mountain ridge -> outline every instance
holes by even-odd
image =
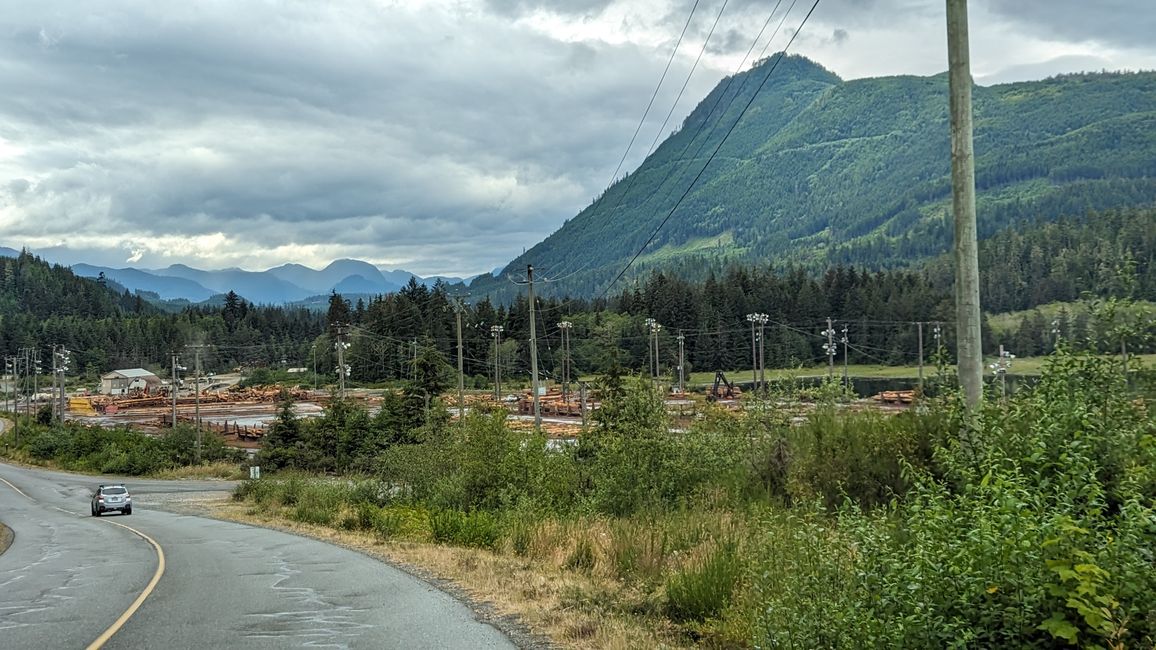
[[[946,252],[950,246],[950,153],[946,73],[844,80],[804,57],[786,56],[756,96],[756,89],[774,64],[774,57],[719,83],[671,136],[635,170],[615,183],[559,229],[505,266],[507,272],[534,264],[558,280],[542,289],[553,294],[596,295],[605,290],[636,253],[635,273],[673,267],[689,272],[733,262],[798,266],[815,271],[841,264],[880,269],[922,263]],[[1156,199],[1156,72],[1066,74],[1045,80],[974,88],[976,169],[980,234],[985,237],[1010,224],[1150,203]],[[470,293],[506,303],[516,290],[484,276],[470,283]],[[733,124],[735,129],[707,166],[703,166]],[[749,100],[752,109],[738,117]]]

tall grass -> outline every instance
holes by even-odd
[[[414,471],[394,475],[388,461],[377,479],[339,481],[296,478],[243,483],[236,497],[316,523],[374,531],[377,535],[496,550],[545,570],[571,572],[598,586],[576,590],[569,602],[603,616],[663,616],[694,639],[719,646],[798,647],[1046,647],[1069,642],[1090,647],[1152,646],[1156,632],[1156,578],[1150,550],[1156,547],[1156,412],[1130,394],[1114,366],[1095,359],[1060,355],[1051,362],[1038,385],[966,419],[950,396],[894,418],[819,408],[798,425],[770,403],[743,415],[710,412],[686,434],[669,434],[655,421],[633,429],[631,417],[657,417],[647,397],[620,405],[605,424],[576,449],[549,453],[534,437],[503,432],[494,420],[463,423],[455,438],[409,447],[394,458],[406,458]],[[556,469],[565,497],[549,482]]]

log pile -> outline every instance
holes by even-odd
[[[915,400],[915,395],[916,391],[912,390],[906,390],[902,391],[883,391],[872,397],[875,401],[887,403],[912,404]]]

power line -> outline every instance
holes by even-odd
[[[780,63],[788,50],[813,13],[820,0],[814,0],[812,6],[784,48],[779,54],[749,100],[689,185],[657,227],[624,267],[600,295],[604,296],[622,277],[665,225],[695,186],[707,168],[717,155],[723,145],[730,136]]]
[[[664,69],[640,120],[617,166],[606,184],[607,191],[612,187],[628,156],[645,122],[669,71],[693,18],[700,0],[695,0],[687,19],[672,51]],[[590,263],[587,263],[565,277],[580,272],[588,267]],[[617,208],[616,204],[611,211]]]

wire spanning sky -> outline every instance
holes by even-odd
[[[427,275],[469,275],[493,270],[551,233],[602,192],[642,114],[690,12],[694,0],[364,0],[166,3],[107,0],[96,2],[0,0],[0,246],[29,248],[53,262],[155,268],[178,262],[205,269],[232,267],[261,270],[291,261],[320,269],[334,259],[353,258]],[[1040,78],[1064,71],[1156,68],[1156,9],[1150,0],[971,0],[973,70],[980,84]],[[792,48],[845,77],[938,73],[946,68],[943,0],[824,0]],[[743,56],[774,3],[731,0],[670,124],[676,125]],[[623,170],[636,168],[703,44],[722,0],[700,1],[685,38]],[[769,51],[784,45],[809,2],[801,4]]]

